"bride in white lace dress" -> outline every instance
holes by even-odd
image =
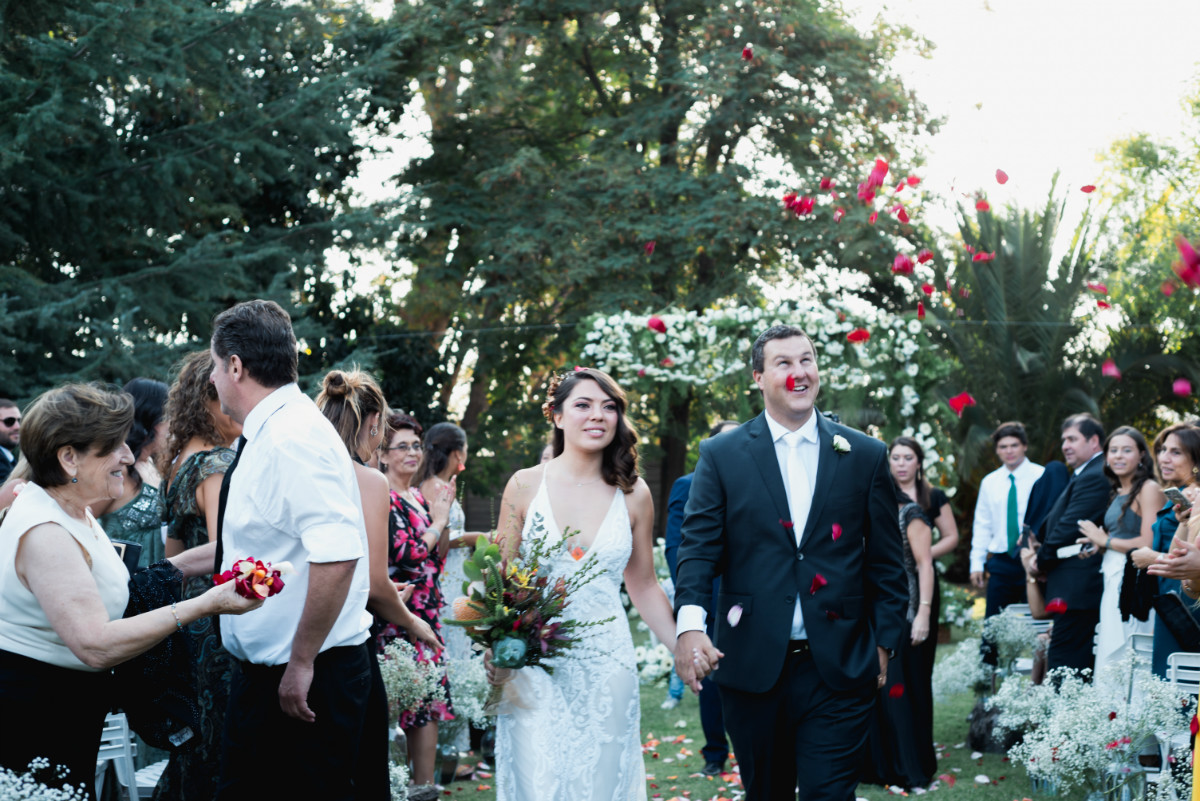
[[[563,544],[550,567],[553,576],[576,571],[585,560],[597,559],[604,572],[574,593],[564,615],[577,620],[612,620],[586,630],[585,639],[556,663],[553,676],[536,667],[511,671],[488,669],[497,683],[505,683],[504,700],[497,724],[496,775],[497,801],[627,801],[646,798],[646,782],[642,763],[638,682],[632,639],[619,595],[622,579],[632,601],[659,639],[672,649],[675,639],[672,609],[655,576],[652,555],[653,504],[647,484],[637,474],[637,436],[625,418],[625,394],[608,375],[588,367],[553,379],[544,412],[554,426],[554,460],[514,474],[505,490],[499,534],[506,554],[517,552],[523,541],[543,538]]]

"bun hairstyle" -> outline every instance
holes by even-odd
[[[423,484],[425,480],[442,472],[448,464],[450,455],[457,451],[466,449],[467,445],[466,433],[460,426],[447,422],[432,425],[424,437],[424,458],[412,482],[416,486]]]
[[[542,408],[544,416],[554,427],[551,441],[555,458],[562,454],[565,446],[564,433],[554,422],[554,415],[561,413],[567,400],[576,386],[582,381],[594,382],[606,396],[616,403],[618,415],[615,436],[603,452],[601,472],[605,482],[612,486],[618,487],[626,494],[632,492],[639,477],[638,471],[637,432],[626,418],[627,400],[626,394],[608,374],[593,368],[576,367],[574,371],[559,375],[554,375],[550,378],[548,397]]]
[[[384,439],[388,436],[387,423],[389,409],[378,384],[371,375],[358,369],[348,371],[332,370],[324,378],[321,391],[316,398],[317,406],[332,424],[352,456],[363,458],[362,434],[366,421],[372,414],[379,413]]]
[[[133,398],[134,410],[134,418],[132,427],[125,441],[134,455],[135,462],[140,460],[145,449],[153,440],[155,435],[155,427],[163,420],[168,396],[168,386],[160,381],[141,377],[130,380],[121,390]],[[132,465],[129,469],[131,475],[136,474]]]
[[[169,421],[167,441],[164,448],[160,449],[158,467],[165,476],[169,471],[169,467],[183,450],[189,440],[196,438],[213,447],[228,446],[228,442],[224,441],[210,410],[210,403],[219,401],[215,387],[210,381],[213,365],[210,349],[205,349],[188,354],[180,363],[177,377],[168,392],[164,413]]]

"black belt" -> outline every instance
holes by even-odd
[[[805,661],[813,657],[809,639],[802,639],[800,640],[789,640],[787,648],[787,653],[790,658],[801,661]]]

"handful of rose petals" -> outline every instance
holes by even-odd
[[[264,599],[279,593],[285,587],[281,575],[292,574],[294,570],[290,562],[282,562],[276,565],[249,557],[234,562],[231,569],[214,576],[214,584],[218,585],[234,580],[237,593],[248,599]]]

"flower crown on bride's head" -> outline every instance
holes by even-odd
[[[567,374],[552,373],[548,386],[547,400],[542,405],[543,416],[553,425],[554,399],[560,385],[567,376]],[[577,365],[574,369],[575,372],[587,372],[589,368]]]

